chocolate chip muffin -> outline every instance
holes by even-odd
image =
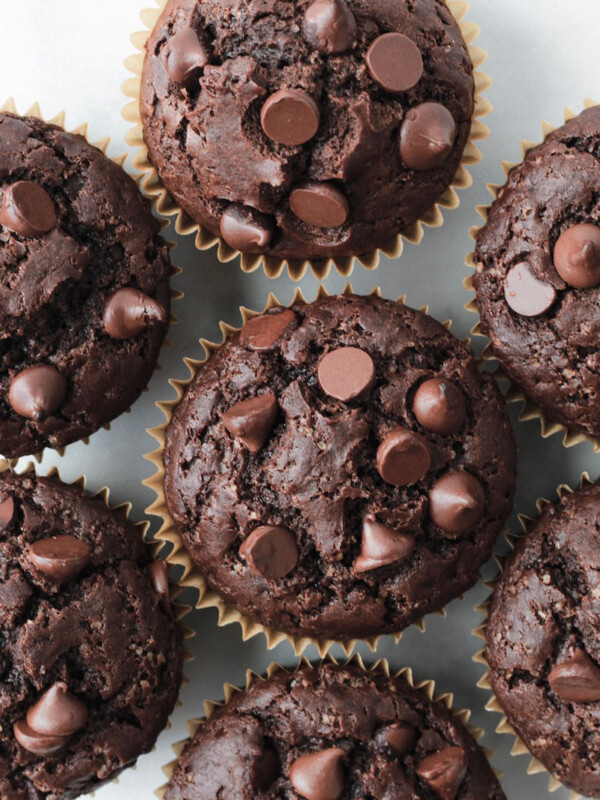
[[[490,683],[509,721],[537,759],[564,784],[582,795],[600,797],[600,642],[598,636],[600,621],[600,485],[588,485],[574,494],[563,494],[558,504],[545,506],[538,520],[528,528],[527,537],[519,542],[494,592],[486,635],[486,655],[490,668]]]
[[[430,316],[376,296],[336,296],[256,316],[226,342],[200,370],[176,408],[167,431],[164,457],[166,501],[193,561],[222,600],[265,625],[294,634],[343,639],[397,631],[460,594],[475,582],[511,507],[515,476],[515,445],[504,403],[491,376],[479,373],[471,351]]]
[[[491,208],[487,223],[477,235],[475,285],[482,330],[490,337],[493,351],[507,374],[548,417],[572,431],[600,437],[600,354],[597,341],[600,328],[600,205],[598,189],[600,182],[600,106],[588,109],[548,136],[542,145],[529,151],[523,163],[513,169]]]
[[[70,800],[99,787],[152,748],[175,703],[182,678],[182,648],[180,631],[170,606],[168,578],[164,561],[150,562],[138,528],[127,522],[122,512],[109,510],[100,499],[89,498],[77,487],[63,484],[57,480],[3,473],[0,479],[0,797],[12,800]]]
[[[36,452],[47,446],[60,447],[86,436],[128,409],[148,383],[167,329],[170,303],[169,280],[170,267],[167,246],[158,233],[159,227],[131,177],[82,138],[35,118],[22,118],[0,112],[0,453],[9,459]]]
[[[293,674],[282,672],[266,681],[255,682],[249,690],[235,695],[226,706],[216,711],[185,749],[165,792],[165,800],[212,800],[220,795],[243,800],[283,797],[293,800],[343,800],[354,798],[409,800],[418,797],[445,800],[504,800],[505,797],[481,749],[456,717],[441,703],[432,702],[422,691],[414,689],[401,677],[391,678],[380,672],[367,673],[357,667],[326,664],[317,669],[306,667]]]
[[[170,0],[148,41],[141,87],[141,118],[149,156],[167,190],[189,216],[236,251],[285,259],[316,259],[360,254],[388,243],[420,217],[452,181],[468,139],[474,106],[473,67],[459,28],[443,0],[313,0]]]

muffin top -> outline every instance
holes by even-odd
[[[87,497],[78,487],[65,485],[57,480],[3,473],[0,482],[0,797],[12,800],[70,800],[99,787],[152,748],[175,703],[182,677],[182,638],[168,599],[168,580],[164,562],[150,562],[138,528],[126,521],[122,512],[109,510],[100,499]]]
[[[131,177],[81,137],[39,120],[0,113],[0,454],[10,458],[41,451],[45,446],[60,447],[91,433],[130,407],[150,379],[168,323],[170,302],[169,281],[170,266],[166,245],[158,233],[159,227]]]
[[[504,403],[491,376],[479,372],[470,349],[430,316],[378,297],[339,296],[269,312],[253,319],[224,343],[201,369],[176,409],[167,432],[165,455],[167,502],[191,557],[210,584],[226,602],[265,625],[294,634],[343,639],[397,631],[472,586],[511,507],[515,475],[515,446]]]
[[[282,672],[267,680],[254,683],[248,691],[237,694],[202,726],[184,751],[166,790],[165,800],[212,800],[220,795],[241,800],[284,798],[291,800],[344,800],[361,797],[377,800],[412,800],[417,797],[441,800],[504,800],[505,797],[481,749],[456,717],[441,703],[432,702],[423,692],[412,688],[402,677],[390,678],[379,672],[365,672],[357,667],[326,664],[317,669],[304,668],[293,674]]]
[[[141,113],[148,154],[168,192],[193,219],[237,250],[293,259],[313,259],[358,254],[388,243],[421,216],[452,181],[468,138],[474,104],[473,66],[459,28],[443,0],[292,0],[170,0],[148,41],[141,90]]]
[[[589,485],[574,494],[564,494],[556,505],[546,505],[537,521],[529,527],[527,536],[519,542],[494,592],[486,638],[491,685],[510,722],[535,756],[561,781],[581,795],[597,797],[600,793],[600,642],[598,636],[600,621],[600,485]]]
[[[595,106],[584,112],[548,136],[542,145],[529,151],[524,162],[512,170],[491,209],[487,223],[477,236],[475,285],[483,332],[490,337],[493,350],[505,371],[548,416],[571,430],[593,436],[600,436],[600,364],[597,341],[600,330],[600,203],[598,189],[600,182],[600,107]]]

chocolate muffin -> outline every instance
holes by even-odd
[[[287,259],[316,259],[359,254],[389,243],[423,214],[452,182],[468,139],[474,106],[473,67],[459,28],[443,0],[292,0],[170,0],[148,41],[142,79],[140,112],[150,159],[171,196],[195,221],[238,251]]]
[[[431,610],[437,609],[475,583],[512,504],[515,476],[515,445],[505,406],[492,377],[479,373],[470,349],[430,316],[379,297],[336,296],[286,309],[277,308],[251,320],[225,343],[200,370],[176,408],[167,431],[164,457],[166,501],[193,561],[222,600],[265,625],[294,634],[343,639],[398,631]]]
[[[34,118],[22,118],[0,112],[0,453],[9,458],[37,452],[47,446],[60,447],[86,436],[128,409],[148,383],[167,329],[170,303],[169,279],[170,267],[167,246],[158,233],[159,227],[131,177],[83,138]]]
[[[180,630],[170,606],[167,571],[163,561],[150,562],[138,528],[128,522],[122,512],[109,510],[100,499],[87,497],[78,487],[63,484],[57,480],[3,473],[0,482],[0,797],[12,800],[69,800],[99,787],[152,748],[174,706],[182,678],[182,647]]]
[[[600,485],[588,485],[573,494],[563,494],[558,504],[545,506],[537,521],[528,528],[527,536],[519,542],[494,592],[486,635],[486,655],[490,668],[490,683],[510,723],[537,759],[564,784],[582,795],[600,797],[600,642],[598,636],[600,621]]]
[[[344,800],[351,798],[410,800],[417,797],[445,800],[504,800],[505,797],[481,749],[458,719],[441,703],[432,702],[422,691],[414,689],[401,677],[391,678],[380,672],[365,672],[357,667],[326,664],[317,669],[305,667],[293,674],[281,672],[268,680],[254,683],[249,690],[236,695],[203,725],[185,749],[165,792],[165,800],[212,800],[219,796],[248,800],[279,797],[312,800]]]
[[[597,341],[600,328],[600,203],[598,189],[600,182],[600,106],[585,111],[548,136],[542,145],[529,151],[523,163],[513,169],[491,208],[487,223],[477,235],[475,285],[482,330],[491,340],[493,351],[507,374],[548,417],[572,431],[596,437],[600,436],[600,354]]]

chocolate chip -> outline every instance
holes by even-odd
[[[318,366],[318,379],[321,387],[326,394],[343,402],[351,401],[367,393],[372,387],[375,381],[375,367],[372,359],[369,354],[359,348],[353,347],[340,347],[324,355],[321,359]]]
[[[284,577],[294,569],[298,560],[298,549],[295,538],[287,529],[269,525],[265,525],[257,528],[247,537],[240,547],[239,554],[246,562],[251,571],[267,579],[279,579]]]
[[[411,39],[400,33],[391,32],[381,35],[372,42],[366,54],[366,63],[372,78],[385,89],[391,92],[404,92],[414,87],[419,81],[423,72],[423,61],[419,48]]]
[[[446,107],[438,103],[428,102],[412,108],[408,111],[400,130],[399,144],[402,161],[408,168],[418,171],[430,170],[441,166],[452,150],[456,139],[456,124],[452,115]]]
[[[284,88],[271,95],[263,105],[261,113],[261,125],[266,135],[277,143],[290,146],[296,146],[305,143],[314,137],[319,127],[320,121],[320,108],[310,95],[301,90]]]
[[[4,531],[10,524],[14,518],[15,510],[15,504],[13,498],[10,496],[2,495],[0,498],[0,532]]]
[[[323,54],[331,54],[345,52],[353,46],[355,40],[357,28],[355,18],[344,0],[314,0],[307,9],[304,16],[303,30],[305,39],[314,49]]]
[[[164,559],[155,559],[150,565],[148,569],[151,582],[154,589],[161,597],[166,602],[167,607],[170,603],[169,578],[167,564]]]
[[[580,703],[595,702],[600,700],[600,668],[582,649],[577,649],[568,660],[555,665],[550,672],[548,679],[551,688],[563,701]]]
[[[26,722],[31,729],[40,735],[68,737],[82,729],[86,724],[88,717],[88,709],[82,701],[69,693],[67,685],[63,682],[57,682],[27,711]]]
[[[434,483],[429,494],[429,513],[433,522],[445,532],[455,534],[463,533],[471,528],[481,519],[485,506],[485,495],[481,483],[472,475],[465,471],[451,470]]]
[[[592,288],[600,285],[600,227],[587,223],[573,226],[564,231],[557,240],[554,251],[554,265],[561,278],[568,284],[576,288]]]
[[[345,223],[349,214],[349,204],[341,190],[331,183],[323,182],[309,181],[297,187],[291,192],[289,200],[291,210],[297,218],[309,225],[321,228],[328,228],[339,227]]]
[[[223,424],[228,431],[242,442],[250,451],[254,455],[261,449],[269,436],[277,418],[278,404],[276,397],[271,392],[236,403],[222,417]]]
[[[164,307],[151,297],[132,287],[126,287],[119,290],[111,296],[105,307],[103,315],[103,322],[105,330],[111,338],[119,340],[129,339],[139,334],[156,322],[166,322],[166,311]]]
[[[368,517],[363,521],[361,553],[354,563],[354,571],[358,573],[367,572],[405,559],[415,550],[415,542],[413,536],[397,531],[378,522],[373,517]]]
[[[0,224],[22,236],[40,236],[49,232],[55,227],[57,220],[54,204],[50,196],[39,184],[28,181],[20,181],[4,188],[0,208]]]
[[[9,391],[9,402],[16,413],[29,419],[40,421],[53,414],[59,409],[65,397],[67,389],[67,380],[53,365],[37,365],[23,370],[12,379]]]
[[[552,285],[537,278],[532,271],[529,265],[525,262],[520,262],[511,268],[506,276],[504,284],[504,292],[506,301],[512,310],[521,316],[532,317],[539,316],[549,310],[556,301],[557,294]]]
[[[29,752],[40,757],[51,755],[64,747],[68,741],[69,736],[54,736],[38,734],[27,724],[26,720],[23,719],[16,722],[13,726],[13,731],[15,738],[20,745]]]
[[[29,546],[29,559],[36,569],[57,583],[64,584],[76,578],[88,565],[91,559],[91,549],[89,544],[73,536],[67,535],[62,535],[38,540]]]
[[[460,390],[454,383],[442,378],[433,378],[422,383],[415,394],[413,402],[413,411],[419,423],[428,430],[440,434],[448,434],[458,432],[464,424],[466,413],[466,406],[464,396]]]
[[[184,28],[172,36],[165,46],[163,53],[163,61],[167,72],[172,81],[189,89],[200,76],[204,67],[208,64],[210,56],[207,49],[194,30],[190,28]]]
[[[340,800],[344,790],[344,772],[342,762],[346,755],[344,750],[335,747],[302,756],[293,762],[290,769],[290,782],[297,793],[307,800]]]
[[[468,762],[467,754],[463,748],[452,746],[439,751],[425,758],[418,763],[416,771],[418,775],[435,793],[442,800],[455,800],[467,772]]]
[[[240,339],[241,343],[249,349],[257,351],[271,351],[277,343],[286,332],[297,326],[297,319],[293,311],[284,308],[284,310],[255,317],[248,321],[241,330]]]
[[[243,253],[254,254],[259,254],[267,251],[275,233],[275,226],[272,218],[251,207],[238,204],[231,204],[222,215],[220,221],[220,232],[223,239],[230,247]]]
[[[384,481],[395,486],[403,486],[412,484],[422,479],[429,469],[431,460],[427,442],[420,435],[401,426],[397,426],[386,437],[379,447],[377,453],[377,468]]]
[[[379,745],[389,749],[396,755],[402,757],[411,751],[416,741],[417,735],[416,729],[410,724],[403,722],[399,722],[388,726],[377,733],[376,740]]]

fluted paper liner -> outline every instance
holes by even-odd
[[[498,380],[508,383],[509,387],[506,396],[507,402],[521,403],[522,407],[519,416],[520,421],[540,420],[542,438],[547,438],[559,432],[563,434],[563,445],[568,448],[587,441],[592,444],[595,452],[600,452],[600,439],[588,436],[584,434],[570,431],[563,425],[550,419],[542,408],[529,399],[520,388],[505,374],[493,353],[490,341],[482,331],[480,319],[471,330],[472,335],[487,339],[487,343],[481,357],[485,361],[497,362],[494,373]],[[474,242],[487,221],[491,205],[477,205],[476,210],[483,220],[483,224],[471,227],[469,233]],[[523,160],[528,151],[542,143],[528,140],[520,140]],[[496,199],[504,184],[487,183],[487,188],[493,199]],[[558,127],[544,120],[541,126],[544,139]],[[506,180],[512,167],[518,166],[518,162],[502,161],[501,164]],[[463,283],[468,292],[475,294],[473,274],[466,277]],[[465,306],[466,310],[475,313],[479,317],[476,295]],[[475,252],[470,252],[464,262],[475,272],[476,268]],[[566,106],[564,113],[565,123],[578,115]],[[588,98],[584,102],[584,108],[587,109],[599,104]]]
[[[169,543],[172,547],[166,558],[169,564],[183,568],[183,573],[179,582],[182,587],[194,589],[198,593],[197,608],[216,608],[218,612],[218,625],[223,626],[236,622],[240,624],[244,641],[260,633],[265,635],[268,649],[272,649],[283,641],[289,641],[298,656],[312,643],[322,657],[335,644],[339,645],[348,656],[359,641],[365,641],[372,651],[376,649],[380,635],[362,639],[355,638],[344,641],[291,635],[264,626],[225,603],[216,592],[209,587],[206,580],[190,557],[183,543],[176,524],[169,513],[164,492],[164,477],[165,471],[163,459],[166,431],[174,410],[181,400],[187,388],[193,381],[201,368],[210,358],[239,329],[220,321],[222,341],[217,343],[203,339],[199,340],[205,351],[205,357],[199,360],[190,358],[183,359],[190,373],[187,379],[169,381],[176,393],[174,399],[156,402],[165,417],[165,422],[147,431],[159,444],[155,450],[145,456],[155,467],[155,474],[145,480],[144,484],[154,491],[156,499],[145,511],[161,518],[162,525],[154,537],[164,543]],[[271,292],[264,309],[259,312],[241,307],[242,324],[274,307],[284,307]],[[298,287],[289,306],[299,303],[310,303]],[[320,284],[315,301],[330,295]],[[425,632],[424,617],[411,624]],[[342,292],[346,295],[353,294],[352,286],[348,283]],[[430,612],[446,617],[444,608]],[[396,643],[400,641],[403,632],[395,633]],[[370,293],[380,297],[380,288],[376,288]],[[406,299],[403,295],[397,301],[403,305]],[[448,320],[443,325],[449,329],[452,322]],[[420,310],[428,314],[428,307],[424,306]]]
[[[223,688],[224,702],[217,702],[209,700],[204,702],[205,717],[190,719],[187,723],[190,734],[188,738],[171,745],[177,758],[161,768],[169,781],[172,776],[184,749],[202,725],[208,721],[216,710],[227,704],[235,694],[246,691],[257,682],[263,682],[282,672],[293,674],[305,667],[316,668],[325,663],[338,664],[337,660],[328,654],[321,663],[313,664],[303,656],[295,668],[289,670],[275,661],[269,665],[264,676],[249,669],[246,674],[246,682],[244,688],[225,683]],[[342,665],[356,667],[367,673],[378,673],[394,679],[401,678],[412,688],[422,691],[430,701],[445,706],[460,723],[464,726],[478,745],[484,735],[484,731],[469,724],[471,710],[453,709],[453,697],[451,693],[436,694],[434,680],[425,680],[415,684],[412,669],[406,666],[393,674],[386,658],[379,659],[372,666],[366,667],[360,654],[356,653]],[[167,784],[163,784],[155,793],[156,797],[163,800]],[[491,760],[494,754],[492,750],[486,747],[481,748],[487,759]]]
[[[48,120],[42,113],[40,105],[37,101],[21,115],[17,108],[14,100],[11,96],[0,108],[0,111],[14,114],[25,117],[35,117],[49,124],[56,125],[66,130],[65,125],[66,114],[63,110]],[[90,144],[100,150],[106,156],[111,140],[109,136],[95,142],[91,142],[88,135],[89,123],[83,123],[67,132],[76,135],[80,135]],[[13,468],[20,458],[33,458],[37,463],[41,462],[45,450],[53,450],[63,457],[67,446],[53,448],[49,446],[38,452],[11,459],[5,459],[0,453],[0,462],[6,460]],[[157,201],[155,197],[144,191],[141,176],[131,175],[143,196],[150,202],[152,209],[156,210]],[[115,157],[110,157],[114,163],[123,168],[128,157],[126,153]],[[171,288],[171,299],[175,301],[183,297],[182,293]],[[181,273],[181,269],[171,265],[171,278]],[[70,443],[81,442],[89,445],[89,435]],[[168,221],[159,218],[162,232],[168,225]],[[171,313],[169,325],[177,323],[178,319]],[[170,342],[165,338],[162,347],[170,347]],[[110,422],[100,427],[106,430],[110,430]],[[168,242],[169,251],[173,249],[175,244]],[[154,370],[159,370],[161,368],[157,360]],[[131,412],[131,407],[122,412],[127,413]],[[147,392],[147,386],[143,391]]]
[[[530,755],[531,759],[527,769],[527,774],[534,775],[546,772],[549,777],[549,791],[552,793],[561,788],[568,790],[531,752],[510,723],[492,689],[489,677],[490,669],[486,659],[485,647],[473,656],[473,661],[485,667],[485,673],[477,683],[478,687],[485,690],[492,695],[486,705],[486,710],[500,714],[502,718],[495,729],[497,733],[510,735],[515,739],[511,752],[512,756]],[[485,643],[487,625],[493,592],[504,570],[506,562],[519,540],[525,536],[530,527],[538,520],[519,513],[518,517],[522,528],[523,534],[511,534],[505,533],[505,538],[510,548],[510,552],[505,555],[494,555],[494,560],[498,568],[497,576],[484,584],[490,591],[488,599],[482,604],[475,607],[476,611],[484,615],[485,621],[473,631],[474,635]],[[566,494],[570,494],[576,491],[566,484],[561,484],[556,488],[556,493],[559,500]],[[544,507],[553,502],[544,498],[537,498],[536,505],[539,515]],[[583,472],[580,481],[580,488],[592,483],[587,472]],[[570,800],[583,800],[582,796],[570,789]]]
[[[424,235],[424,227],[440,227],[443,223],[442,209],[454,210],[460,203],[457,191],[471,186],[472,178],[467,168],[482,161],[482,154],[474,143],[489,136],[489,129],[480,120],[492,111],[492,103],[482,95],[491,85],[491,78],[479,69],[487,59],[487,52],[473,44],[481,32],[479,26],[465,19],[470,5],[464,0],[446,0],[449,9],[457,21],[474,66],[475,100],[471,129],[459,166],[451,184],[421,218],[392,240],[364,254],[315,260],[304,260],[281,259],[266,255],[243,254],[229,247],[224,241],[201,226],[176,204],[162,184],[154,166],[150,161],[144,140],[139,104],[141,80],[146,42],[169,0],[154,0],[157,7],[145,9],[139,14],[146,30],[132,34],[131,40],[138,52],[126,59],[125,66],[134,76],[123,83],[123,92],[130,99],[123,109],[123,118],[134,125],[127,135],[127,141],[136,151],[133,161],[135,167],[142,173],[141,184],[147,194],[155,198],[159,214],[175,218],[175,230],[182,235],[194,234],[196,247],[200,250],[207,250],[218,244],[218,258],[220,262],[230,262],[239,256],[243,272],[250,273],[262,267],[267,277],[276,278],[287,268],[291,280],[300,280],[309,268],[317,278],[322,279],[328,275],[332,266],[343,276],[348,277],[353,271],[355,259],[366,269],[373,270],[378,266],[381,253],[393,259],[401,256],[405,240],[414,245],[420,244]]]

